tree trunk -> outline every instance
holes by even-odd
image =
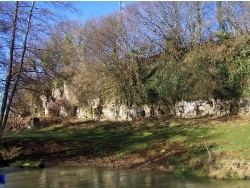
[[[201,2],[197,1],[199,2],[196,2],[196,17],[198,25],[197,37],[196,42],[198,42],[200,44],[202,41],[202,34],[203,24],[201,8]]]
[[[216,15],[217,13],[217,20],[220,28],[219,29],[224,32],[226,32],[226,27],[225,22],[223,5],[221,1],[217,1],[219,2],[216,2],[216,6],[217,10]]]
[[[12,35],[10,45],[10,53],[8,69],[8,74],[7,72],[5,87],[2,102],[1,111],[0,128],[0,137],[1,135],[5,125],[3,123],[4,117],[6,113],[6,107],[8,99],[10,86],[11,82],[12,74],[13,56],[14,52],[14,47],[16,34],[17,22],[18,0],[15,4],[14,15],[12,25]]]
[[[6,125],[9,114],[10,109],[12,102],[14,96],[16,91],[17,85],[19,81],[22,69],[24,63],[24,59],[27,47],[27,40],[30,29],[31,20],[33,12],[33,10],[35,2],[32,2],[31,8],[30,9],[29,16],[27,22],[26,29],[24,37],[24,42],[23,42],[21,58],[18,71],[14,82],[12,90],[10,92],[9,99],[6,107],[5,108],[5,112],[1,112],[5,114],[3,115],[5,116],[1,117],[1,128],[0,135],[1,135]],[[14,48],[13,48],[11,53],[12,55],[12,62],[13,60],[13,54]],[[18,6],[16,6],[16,9],[18,9]],[[13,40],[13,44],[14,46],[14,42]],[[5,103],[6,104],[7,100]],[[14,37],[13,39],[15,39]],[[16,16],[17,18],[17,15]],[[15,28],[16,30],[16,27]],[[9,92],[8,93],[9,95]]]

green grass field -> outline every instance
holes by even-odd
[[[152,119],[145,119],[133,122],[99,122],[79,120],[72,120],[59,124],[55,124],[47,126],[38,130],[28,130],[13,134],[6,134],[5,138],[12,139],[33,140],[31,141],[40,140],[49,144],[55,142],[64,142],[68,153],[77,153],[82,147],[87,145],[91,148],[90,155],[105,158],[111,157],[116,160],[123,159],[132,154],[138,157],[143,157],[153,162],[157,165],[169,166],[173,167],[173,172],[179,174],[187,174],[206,175],[221,178],[238,178],[242,179],[250,177],[249,163],[250,159],[250,122],[246,119],[238,117],[227,117],[212,119],[193,119],[185,120],[176,118],[163,117]]]

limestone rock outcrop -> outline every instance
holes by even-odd
[[[242,115],[250,115],[250,99],[248,98],[244,98],[246,99],[240,99],[239,104],[239,114]]]
[[[250,104],[248,99],[241,99],[238,101],[228,100],[210,99],[212,100],[208,100],[190,101],[188,102],[183,100],[175,104],[175,112],[176,116],[187,118],[193,118],[211,116],[221,116],[228,115],[232,113],[234,113],[235,109],[238,109],[235,111],[237,111],[239,115],[249,115],[250,113]]]
[[[73,91],[72,86],[68,85],[64,83],[62,88],[54,89],[52,92],[52,96],[48,97],[43,96],[41,97],[44,109],[44,116],[57,116],[64,117],[75,116],[79,118],[88,118],[98,120],[118,120],[116,121],[125,120],[131,120],[140,117],[144,117],[157,116],[165,112],[160,104],[148,105],[135,106],[129,107],[121,103],[119,99],[112,97],[108,99],[104,99],[96,98],[86,100],[86,104],[79,104],[76,95]],[[238,101],[230,100],[211,99],[209,100],[187,101],[183,100],[176,103],[174,109],[171,113],[177,116],[187,118],[194,118],[212,116],[222,116],[230,114],[235,112],[236,110],[238,114],[246,115],[250,115],[250,106],[249,99],[242,99]]]
[[[154,114],[159,114],[160,112],[158,111],[159,107],[154,107],[155,109],[146,105],[129,107],[123,104],[119,100],[115,98],[107,99],[104,101],[99,98],[94,98],[87,101],[85,105],[82,104],[80,105],[75,94],[70,86],[64,83],[63,88],[53,89],[52,96],[41,96],[42,103],[44,110],[44,116],[48,117],[49,116],[57,116],[64,117],[75,116],[79,118],[88,118],[98,120],[98,121],[103,120],[118,120],[116,121],[125,120],[130,120],[134,119],[138,117],[148,117]]]
[[[93,99],[93,100],[90,106],[83,106],[77,109],[77,117],[80,118],[93,118],[97,120],[119,120],[117,121],[124,120],[131,120],[135,118],[140,117],[151,116],[151,112],[150,108],[146,105],[140,106],[142,107],[133,106],[129,108],[125,105],[121,104],[119,100],[117,99],[113,99],[105,101],[102,105],[100,102],[100,99]]]

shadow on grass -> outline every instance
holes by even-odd
[[[78,156],[95,157],[124,156],[128,154],[137,154],[149,158],[144,163],[150,161],[159,164],[167,164],[169,161],[171,164],[182,165],[187,165],[191,162],[195,163],[194,166],[200,165],[199,161],[193,160],[196,158],[207,160],[208,156],[205,145],[203,143],[204,140],[210,139],[209,131],[212,129],[201,125],[205,121],[181,121],[179,122],[172,118],[168,118],[164,118],[151,120],[145,119],[138,122],[98,122],[90,121],[86,122],[66,123],[65,125],[49,130],[29,131],[23,132],[17,136],[18,140],[8,143],[6,142],[2,143],[9,147],[13,145],[24,148],[23,153],[20,155],[14,158],[14,160],[31,158],[40,158],[52,156],[52,158],[73,158]],[[176,125],[170,127],[171,121],[176,121]],[[155,155],[148,157],[150,151],[154,151]],[[133,165],[136,166],[144,165],[143,163],[139,163]],[[159,152],[165,149],[164,153]],[[67,130],[67,129],[70,125],[71,129]]]

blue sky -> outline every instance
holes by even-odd
[[[107,15],[114,12],[119,11],[119,2],[121,1],[80,1],[78,2],[77,3],[77,8],[81,11],[82,15],[78,15],[68,14],[69,19],[79,19],[83,21],[87,18],[93,18]],[[134,1],[124,1],[124,6],[131,4]]]

